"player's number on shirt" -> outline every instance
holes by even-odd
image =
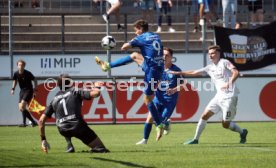
[[[68,115],[68,111],[66,105],[65,99],[63,99],[65,98],[61,99],[60,103],[63,105],[64,113],[66,115]]]
[[[161,47],[160,43],[157,41],[153,41],[153,47],[157,52],[158,50],[158,55],[160,55]]]
[[[230,118],[231,116],[231,111],[228,111],[226,115],[226,118]]]

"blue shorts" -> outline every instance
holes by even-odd
[[[198,4],[204,4],[204,12],[210,12],[210,8],[209,7],[212,2],[211,0],[198,0]]]
[[[153,95],[158,85],[158,83],[161,79],[163,72],[163,67],[148,67],[145,62],[142,64],[142,68],[145,73],[144,80],[145,87],[143,93],[148,96]]]
[[[142,0],[141,3],[141,9],[144,10],[153,10],[155,5],[154,1],[152,0]]]
[[[155,97],[153,101],[153,102],[156,107],[158,112],[161,113],[162,117],[162,121],[160,122],[164,123],[170,118],[176,106],[177,102],[177,101],[168,102],[164,101],[162,102]]]
[[[212,0],[198,0],[199,5],[201,3],[207,4],[211,4],[212,2]]]

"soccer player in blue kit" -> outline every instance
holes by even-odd
[[[163,46],[160,37],[156,34],[148,31],[148,27],[149,27],[147,22],[143,20],[139,20],[134,23],[134,31],[137,36],[129,42],[124,44],[121,48],[121,50],[127,50],[133,47],[138,47],[142,53],[134,52],[127,56],[110,63],[102,61],[96,56],[96,61],[98,65],[100,65],[103,71],[106,71],[110,69],[128,64],[134,62],[141,66],[145,73],[144,80],[145,84],[144,93],[145,94],[144,98],[144,102],[147,106],[154,120],[156,125],[157,135],[156,140],[158,141],[161,137],[163,133],[164,127],[165,126],[162,122],[162,116],[157,110],[153,102],[154,94],[159,81],[163,73],[164,64],[163,57]]]
[[[181,72],[181,69],[174,64],[172,63],[173,55],[173,50],[169,48],[164,47],[163,54],[164,52],[163,60],[164,58],[164,71],[160,83],[153,101],[155,105],[157,108],[158,112],[162,114],[162,122],[165,123],[164,132],[165,135],[169,133],[170,129],[170,118],[176,106],[178,98],[178,92],[182,89],[185,84],[184,79],[181,75],[176,75],[170,74],[167,72],[173,71],[177,71]],[[152,128],[152,118],[150,112],[144,125],[144,136],[142,140],[136,143],[136,145],[140,145],[147,144],[148,139]]]

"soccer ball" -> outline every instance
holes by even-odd
[[[116,46],[116,42],[114,38],[111,36],[106,36],[102,38],[101,46],[106,50],[108,50],[112,49]]]

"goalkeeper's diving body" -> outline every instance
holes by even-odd
[[[89,91],[85,91],[81,89],[72,87],[73,83],[69,76],[65,75],[61,75],[58,79],[57,84],[60,90],[53,99],[47,107],[44,113],[40,118],[39,123],[40,133],[42,146],[41,147],[43,151],[47,153],[50,147],[46,139],[45,128],[45,123],[47,119],[51,117],[54,112],[55,114],[57,127],[61,135],[64,136],[67,141],[68,145],[67,149],[71,152],[75,151],[71,141],[71,137],[75,137],[81,140],[85,144],[91,148],[91,152],[100,153],[105,153],[109,152],[95,132],[90,128],[84,120],[81,114],[81,109],[83,100],[89,100],[94,97],[98,97],[100,94],[100,87],[103,83],[99,82],[95,82],[93,88]]]

